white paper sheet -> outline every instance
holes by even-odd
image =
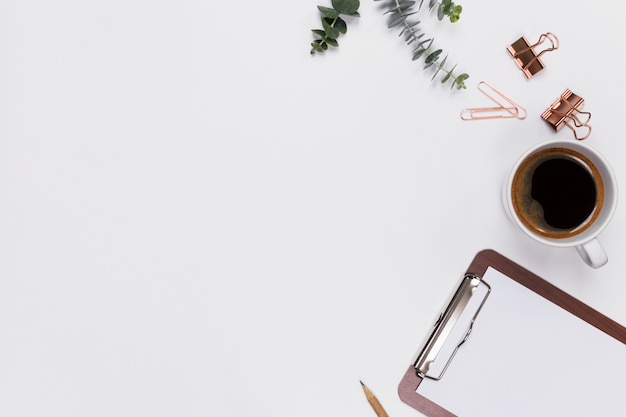
[[[623,415],[625,406],[624,376],[626,372],[626,345],[606,334],[500,273],[489,267],[483,278],[493,289],[477,319],[470,337],[458,352],[441,381],[424,380],[417,391],[460,417],[574,416]]]

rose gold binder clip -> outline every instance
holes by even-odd
[[[540,58],[544,53],[558,49],[559,43],[557,36],[550,32],[548,32],[541,35],[539,39],[535,44],[531,45],[524,36],[521,37],[507,48],[508,51],[520,68],[527,79],[529,79],[544,68],[544,65]],[[534,50],[547,40],[550,42],[551,46],[538,53]]]
[[[480,92],[497,104],[498,106],[477,108],[467,108],[462,110],[460,116],[462,120],[480,120],[491,119],[516,118],[521,120],[525,118],[527,114],[526,110],[517,104],[487,83],[481,80],[477,86]]]
[[[546,110],[540,116],[558,132],[565,125],[573,131],[574,137],[578,140],[586,139],[591,134],[591,127],[589,124],[592,113],[580,111],[584,103],[584,99],[573,93],[567,88],[564,93]],[[584,136],[579,136],[579,132],[584,132]]]

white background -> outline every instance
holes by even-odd
[[[572,136],[568,128],[556,133],[538,116],[567,88],[584,97],[594,131],[586,142],[608,157],[620,183],[626,183],[624,129],[623,4],[557,0],[516,2],[464,0],[459,23],[437,22],[434,12],[420,11],[422,26],[449,55],[449,62],[470,75],[467,91],[457,92],[432,81],[394,30],[388,30],[380,3],[364,0],[336,50],[310,57],[311,29],[320,27],[318,1],[226,2],[187,0],[0,0],[0,411],[0,415],[18,416],[373,416],[359,385],[361,379],[375,392],[392,417],[417,415],[397,398],[396,387],[439,309],[477,251],[492,247],[619,322],[626,323],[626,255],[623,243],[626,208],[622,203],[601,238],[610,262],[598,271],[585,266],[573,249],[547,248],[531,240],[509,223],[500,204],[500,188],[510,166],[524,150],[545,139]],[[491,104],[475,87],[483,79],[528,109],[527,120],[460,121],[460,109]],[[545,70],[527,81],[504,48],[523,35],[533,42],[547,30],[559,36],[561,48],[544,56]]]

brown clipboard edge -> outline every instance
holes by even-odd
[[[480,276],[484,275],[488,267],[492,267],[525,287],[592,325],[612,337],[626,344],[626,328],[580,301],[548,282],[497,252],[490,249],[479,251],[470,264],[466,272]],[[416,392],[423,379],[418,376],[414,366],[410,365],[398,387],[398,394],[402,401],[425,415],[429,417],[455,417],[457,416]]]

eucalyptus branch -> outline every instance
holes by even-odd
[[[454,75],[455,64],[449,71],[445,66],[447,59],[447,54],[440,62],[439,59],[444,50],[440,49],[432,50],[433,38],[421,39],[426,36],[419,26],[420,21],[411,20],[408,18],[418,12],[411,10],[416,3],[414,0],[388,0],[390,8],[384,13],[392,15],[387,28],[402,27],[399,37],[404,35],[405,42],[409,45],[415,44],[412,53],[412,60],[417,60],[424,56],[425,69],[435,66],[436,70],[431,80],[435,78],[441,70],[445,75],[441,78],[441,84],[451,81],[451,88],[456,87],[457,90],[466,88],[464,81],[469,78],[469,74]],[[443,0],[439,8],[446,8],[443,12],[445,17],[447,14],[452,22],[454,8],[457,6],[456,21],[460,12],[460,6],[456,5],[449,0]],[[437,3],[436,0],[430,0],[431,8]]]
[[[322,15],[321,20],[323,29],[312,29],[313,33],[320,37],[311,43],[311,54],[321,53],[328,49],[328,45],[336,47],[338,46],[337,38],[342,34],[347,33],[347,25],[345,20],[340,17],[342,15],[359,17],[358,9],[360,5],[360,0],[332,0],[332,7],[316,6]]]
[[[429,5],[429,10],[431,10],[437,6],[437,16],[440,21],[448,15],[450,22],[454,23],[460,19],[460,15],[462,11],[462,5],[457,5],[451,0],[444,0],[440,2],[436,0],[430,0]]]

